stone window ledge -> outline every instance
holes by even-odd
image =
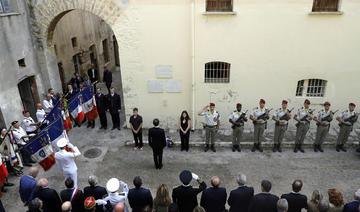
[[[345,12],[339,11],[335,11],[337,12],[309,12],[309,15],[341,15]]]
[[[7,13],[0,13],[0,17],[10,16],[14,16],[21,15],[20,13],[14,12],[11,12]]]
[[[230,12],[231,11],[227,12],[217,12],[213,11],[215,12],[204,12],[201,14],[206,15],[237,15],[237,12],[232,11]]]

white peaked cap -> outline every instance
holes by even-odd
[[[106,185],[107,190],[110,192],[115,192],[119,190],[120,186],[119,180],[116,178],[112,178],[109,180],[108,181]]]
[[[57,145],[60,149],[61,148],[65,147],[68,143],[67,139],[63,138],[62,138],[57,141]]]

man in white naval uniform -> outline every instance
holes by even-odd
[[[22,123],[24,126],[25,130],[28,135],[35,134],[37,133],[37,127],[40,123],[39,122],[35,122],[30,116],[30,112],[28,110],[24,110],[23,113],[24,118],[22,122]]]
[[[125,204],[126,201],[128,196],[129,189],[127,184],[122,181],[120,181],[116,178],[112,178],[107,182],[106,187],[108,192],[109,192],[108,196],[103,199],[96,200],[96,203],[99,205],[106,205],[107,203],[108,200],[113,208],[114,208],[116,204],[120,203],[121,202]],[[118,191],[121,185],[123,189],[123,192],[119,193],[118,192]],[[125,206],[125,212],[127,212],[129,211],[126,205]]]
[[[65,179],[70,178],[72,178],[74,182],[74,187],[77,188],[77,167],[75,161],[76,157],[80,156],[81,154],[78,148],[69,143],[67,139],[63,138],[62,138],[57,142],[57,146],[61,149],[57,152],[55,154],[56,163],[61,171],[62,171]],[[69,152],[65,150],[66,146],[70,147],[73,151],[74,152]]]

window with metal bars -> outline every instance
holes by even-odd
[[[232,0],[206,0],[206,11],[209,12],[232,12],[233,10],[233,5]]]
[[[11,0],[0,0],[0,13],[8,13],[13,12],[12,7]]]
[[[296,92],[296,96],[318,97],[324,97],[326,88],[327,81],[326,80],[318,79],[310,79],[306,80],[302,80],[298,81],[297,89]]]
[[[312,11],[315,12],[337,12],[339,7],[340,0],[314,0],[313,2],[313,6]]]
[[[205,83],[229,83],[230,81],[230,63],[222,62],[214,61],[216,62],[209,62],[205,64]]]

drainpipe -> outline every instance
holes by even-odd
[[[196,119],[195,116],[195,10],[194,12],[195,6],[195,0],[191,0],[191,41],[191,51],[192,69],[192,102],[191,100],[192,108],[192,121],[193,119],[192,130],[196,129],[195,128]]]

